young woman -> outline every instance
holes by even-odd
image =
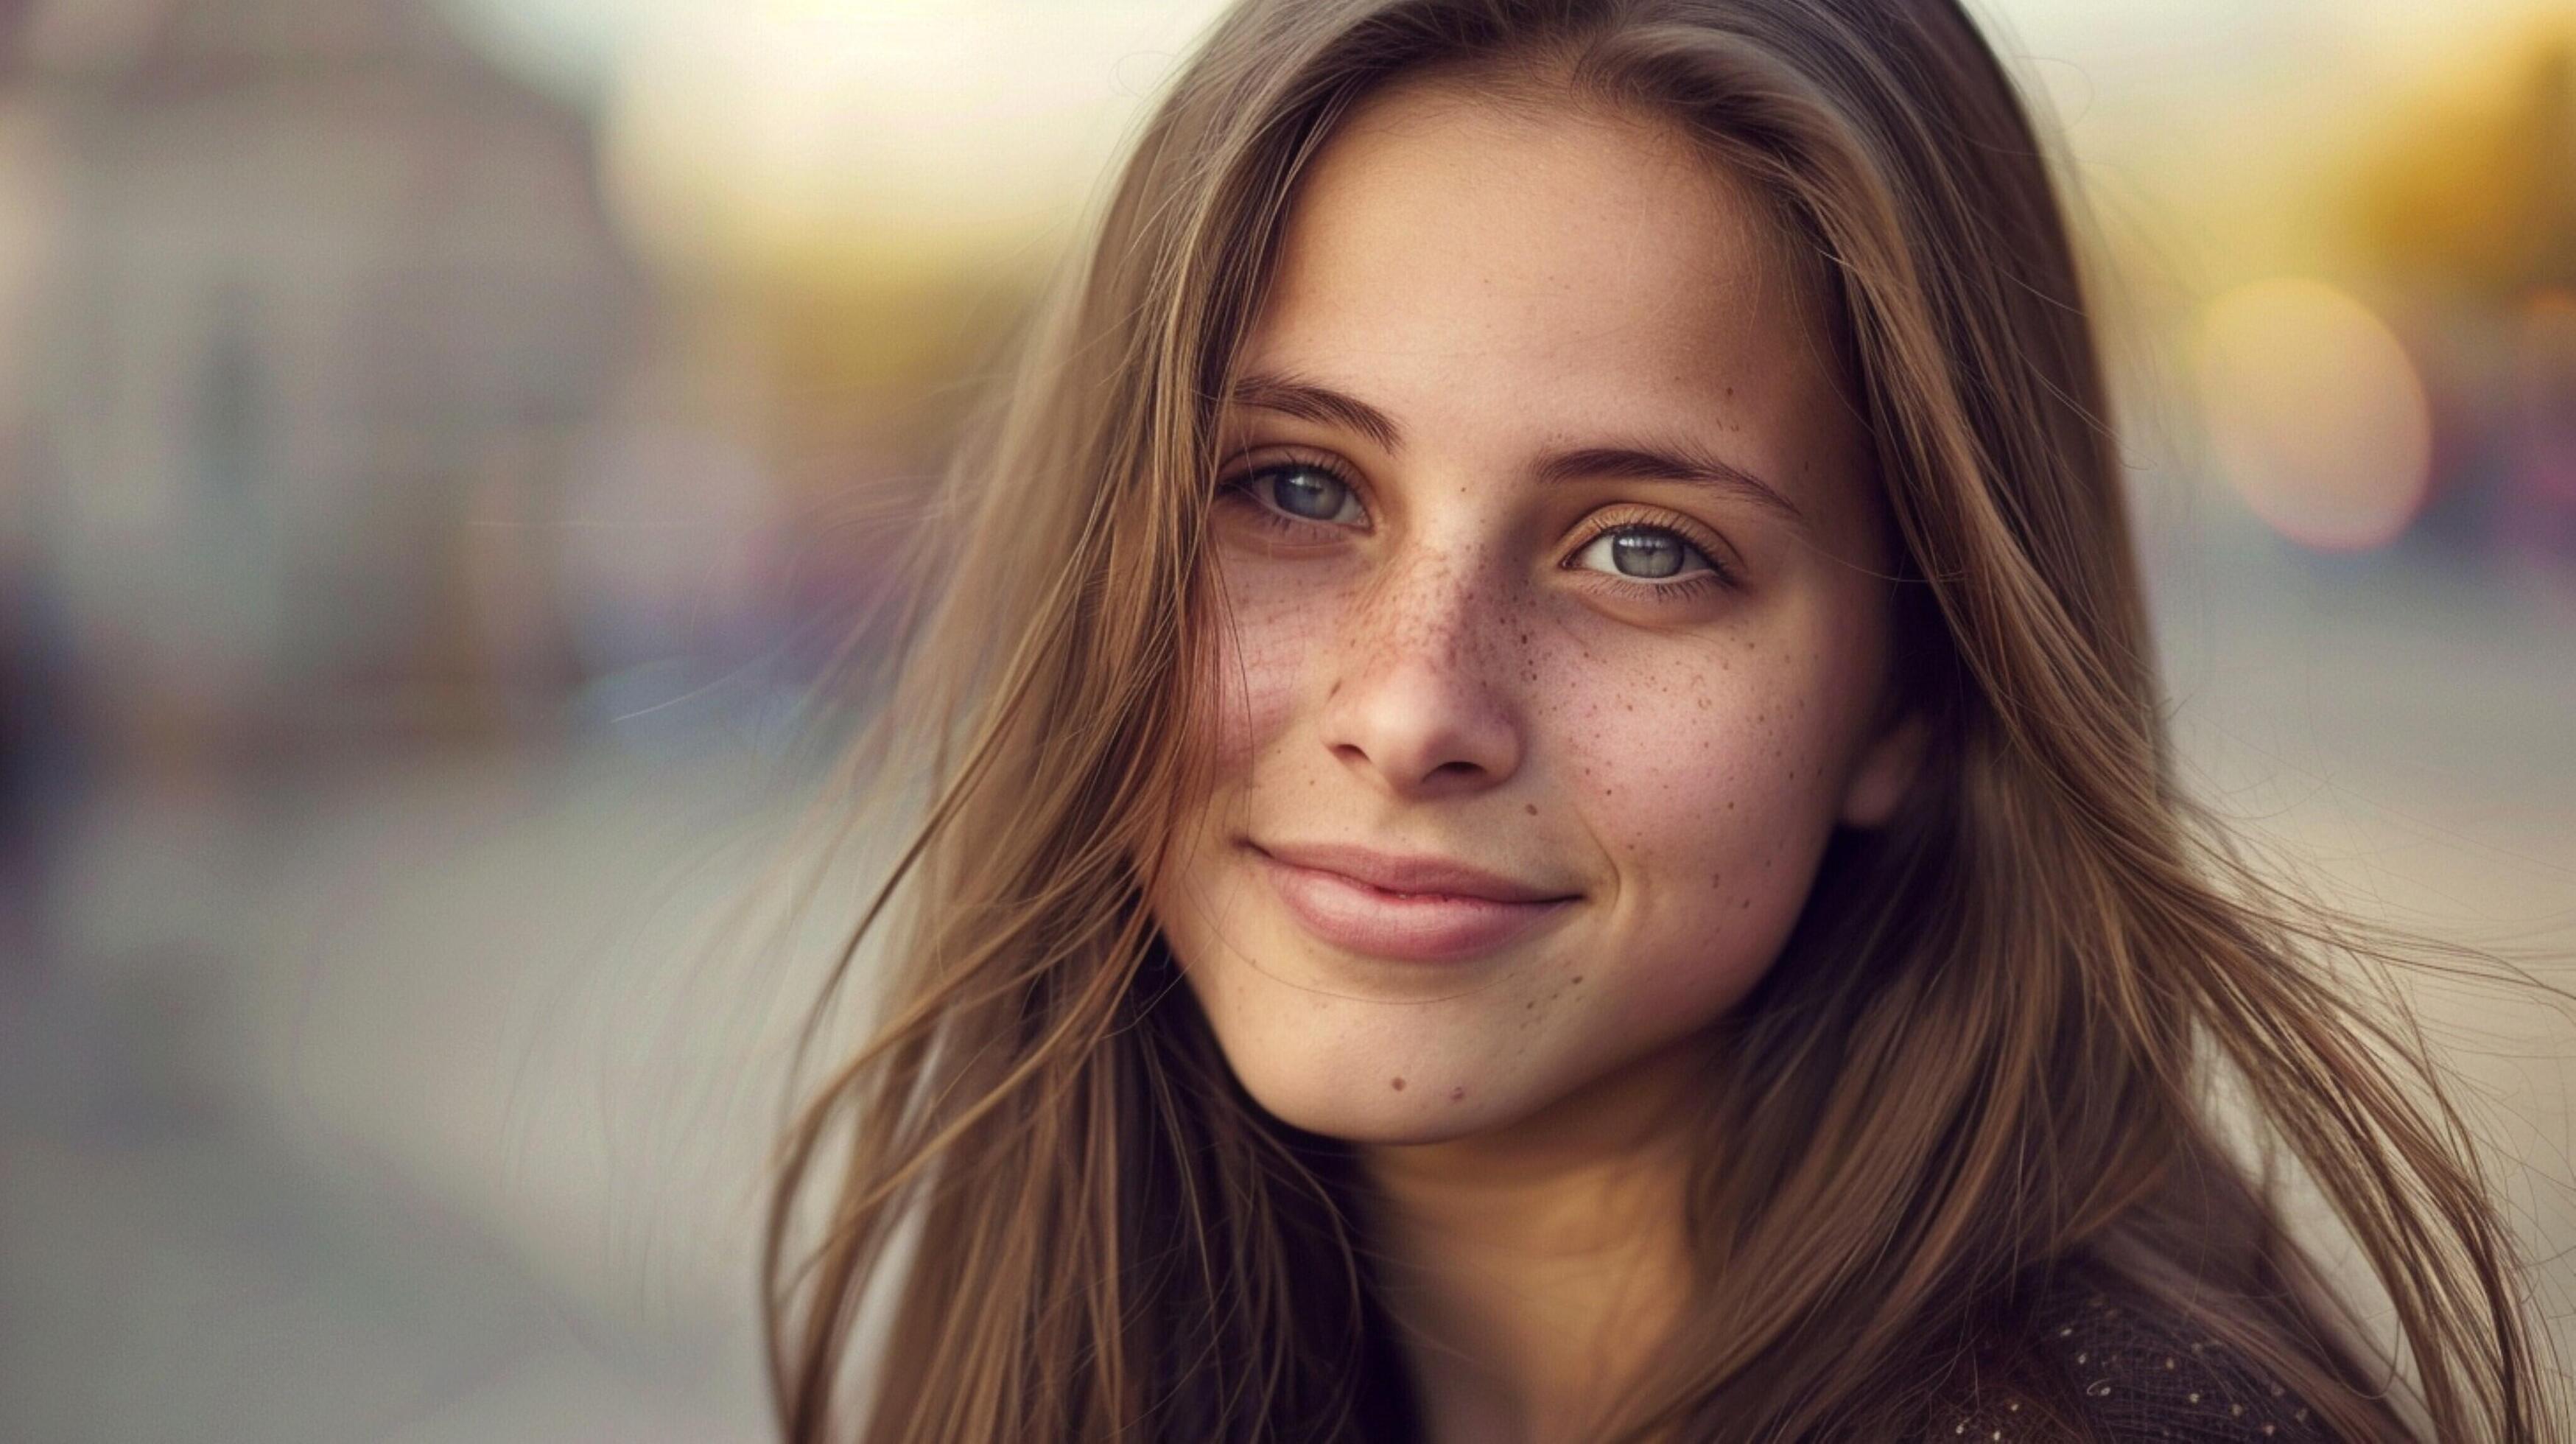
[[[790,1135],[768,1261],[783,1426],[793,1440],[2543,1440],[2565,1423],[2509,1241],[2431,1067],[2331,969],[2385,948],[2263,886],[2176,792],[2085,295],[2038,141],[1996,61],[1951,0],[1245,0],[1183,68],[919,542],[920,596],[854,797],[909,796],[908,844],[868,916],[875,1036],[833,1070]],[[2401,1374],[2283,1228],[2264,1162],[2284,1142],[2339,1213],[2394,1310]]]

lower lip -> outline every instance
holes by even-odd
[[[1574,898],[1518,903],[1450,894],[1404,894],[1383,890],[1332,872],[1292,865],[1255,849],[1255,855],[1286,906],[1308,930],[1326,942],[1358,954],[1412,962],[1447,962],[1470,958],[1503,946],[1562,911]]]

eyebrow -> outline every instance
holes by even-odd
[[[1624,442],[1552,451],[1540,459],[1532,473],[1541,484],[1590,478],[1675,481],[1731,493],[1770,509],[1803,528],[1805,515],[1779,491],[1760,478],[1686,441]],[[1255,372],[1237,379],[1228,399],[1233,406],[1273,412],[1358,433],[1391,456],[1403,448],[1402,430],[1384,411],[1344,392],[1294,376],[1273,372]]]

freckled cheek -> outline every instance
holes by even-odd
[[[1662,1030],[1677,1020],[1713,1018],[1757,984],[1795,924],[1839,803],[1835,681],[1825,670],[1790,662],[1806,652],[1723,637],[1621,655],[1606,646],[1544,662],[1539,670],[1552,696],[1545,725],[1558,740],[1575,807],[1616,874],[1620,967],[1604,996],[1620,1028]]]
[[[1662,887],[1675,885],[1663,875],[1754,862],[1831,804],[1828,765],[1834,729],[1825,722],[1817,678],[1762,666],[1723,642],[1622,662],[1597,654],[1548,668],[1547,726],[1559,737],[1564,777],[1596,837],[1620,857],[1623,868]]]

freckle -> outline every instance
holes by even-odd
[[[1749,910],[1751,905],[1751,900],[1748,898],[1741,903],[1741,910]],[[1398,1085],[1401,1086],[1400,1079]]]
[[[1580,984],[1584,979],[1583,975],[1572,975],[1571,984]]]
[[[1405,1086],[1405,1080],[1401,1077],[1395,1077],[1391,1079],[1391,1088],[1396,1091],[1402,1091]]]
[[[1537,815],[1538,810],[1534,804],[1525,804],[1525,810],[1527,814],[1533,816]]]

